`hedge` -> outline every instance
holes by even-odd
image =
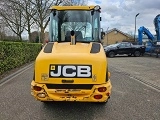
[[[5,72],[12,69],[20,66],[31,61],[34,61],[41,49],[41,44],[34,43],[18,42],[0,42],[0,75]]]

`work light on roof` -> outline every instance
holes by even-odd
[[[94,7],[94,10],[100,10],[101,9],[100,6],[98,6],[98,5]]]

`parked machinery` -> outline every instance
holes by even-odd
[[[138,30],[138,44],[141,45],[143,44],[142,38],[143,40],[143,34],[147,35],[147,36],[149,40],[149,41],[146,42],[146,50],[144,51],[148,52],[152,50],[150,49],[154,48],[152,47],[155,46],[155,38],[154,37],[148,29],[143,26],[141,26]]]
[[[156,16],[154,20],[155,29],[157,38],[157,44],[155,45],[157,45],[154,50],[154,53],[155,51],[157,58],[159,53],[160,55],[160,14]]]
[[[155,29],[157,37],[157,41],[160,42],[160,14],[156,16],[154,20]]]
[[[44,46],[35,60],[34,75],[33,79],[31,83],[31,94],[38,100],[43,102],[52,101],[66,101],[97,102],[106,103],[110,97],[112,85],[110,79],[110,73],[108,70],[108,61],[105,54],[103,47],[101,43],[101,31],[100,20],[101,22],[100,13],[100,6],[52,6],[51,8],[49,28],[49,41]]]
[[[157,54],[157,56],[160,52],[160,14],[155,17],[153,22],[154,22],[156,34],[157,37],[155,38],[148,29],[143,26],[141,26],[138,30],[138,44],[141,45],[143,44],[142,37],[143,39],[143,34],[147,35],[147,36],[149,40],[149,41],[146,42],[146,50],[144,51],[152,53],[150,52],[156,52]]]

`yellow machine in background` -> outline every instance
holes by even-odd
[[[100,6],[53,6],[51,8],[49,30],[49,41],[43,48],[37,57],[35,63],[34,75],[33,79],[31,83],[31,93],[37,100],[45,102],[46,101],[72,101],[95,102],[105,102],[109,99],[111,92],[112,86],[110,80],[110,74],[108,71],[108,62],[101,42],[100,11]]]

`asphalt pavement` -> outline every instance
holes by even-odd
[[[114,58],[108,58],[109,65],[109,69],[111,73],[111,81],[113,87],[111,97],[107,104],[93,103],[67,102],[50,102],[49,104],[45,104],[41,102],[37,101],[31,96],[30,91],[30,85],[33,75],[33,65],[27,66],[20,72],[19,70],[17,74],[12,75],[8,78],[6,82],[1,82],[0,87],[0,120],[160,120],[160,94],[159,85],[160,75],[159,73],[160,59],[145,57],[131,58],[133,57],[118,57]],[[132,66],[132,68],[129,67]]]
[[[148,56],[140,57],[134,57],[122,56],[118,56],[114,58],[109,58],[108,61],[110,68],[114,68],[116,71],[121,72],[122,72],[127,75],[130,76],[136,80],[140,81],[156,88],[160,90],[160,58],[152,57]]]

